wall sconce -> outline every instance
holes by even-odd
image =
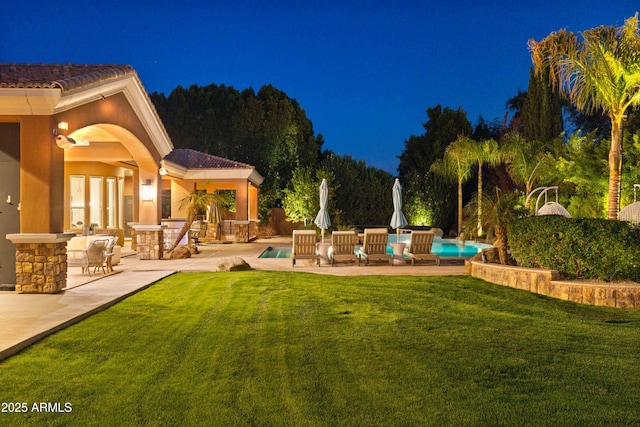
[[[152,201],[153,199],[153,188],[151,184],[151,180],[147,179],[145,183],[141,185],[141,199],[144,201]]]
[[[60,121],[62,122],[58,122],[57,127],[58,125],[58,129],[63,130],[68,130],[68,122]]]

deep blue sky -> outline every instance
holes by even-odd
[[[177,86],[224,84],[241,90],[251,85],[256,91],[264,84],[272,84],[298,101],[313,123],[315,132],[325,135],[325,148],[360,159],[394,174],[407,137],[423,134],[427,108],[440,104],[452,108],[462,107],[474,125],[481,114],[486,120],[503,119],[506,101],[527,88],[530,63],[527,39],[540,39],[562,27],[576,32],[603,24],[618,26],[640,9],[638,0],[548,0],[533,2],[507,1],[343,1],[163,1],[35,1],[15,2],[0,15],[0,62],[130,64],[136,69],[147,91],[169,93]]]

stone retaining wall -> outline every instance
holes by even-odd
[[[567,300],[582,304],[620,308],[640,308],[640,284],[594,283],[563,281],[559,279],[559,273],[555,270],[549,270],[509,266],[499,264],[470,261],[471,275],[492,283],[532,292],[563,300]]]

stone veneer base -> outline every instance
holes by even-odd
[[[524,290],[551,297],[575,302],[581,304],[619,308],[640,308],[640,284],[592,283],[565,281],[559,280],[559,273],[555,270],[549,270],[509,266],[499,264],[471,261],[471,276],[496,284]]]
[[[136,234],[136,248],[138,255],[138,259],[145,260],[159,260],[164,258],[164,249],[163,245],[164,239],[164,230],[165,226],[147,225],[134,225],[133,228]]]
[[[67,254],[66,250],[67,242],[74,235],[63,233],[18,233],[5,236],[16,245],[16,282],[15,291],[19,293],[57,293],[66,287],[67,269]]]

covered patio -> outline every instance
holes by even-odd
[[[66,287],[67,273],[66,243],[76,234],[108,234],[118,236],[119,245],[134,234],[137,257],[142,260],[161,260],[164,256],[164,237],[162,219],[162,188],[175,186],[177,199],[181,191],[197,185],[207,187],[233,189],[239,202],[237,220],[257,219],[257,194],[262,178],[252,167],[222,168],[202,176],[202,170],[193,171],[170,158],[174,147],[154,107],[135,70],[127,65],[40,64],[0,64],[0,220],[0,284],[15,284],[16,292],[55,293]],[[177,209],[171,216],[178,219],[182,213]],[[206,156],[195,151],[190,157]]]
[[[254,240],[258,234],[258,188],[264,179],[253,166],[243,163],[189,149],[174,149],[161,163],[162,182],[165,200],[168,196],[170,203],[170,210],[169,215],[164,215],[163,221],[169,229],[178,230],[184,220],[188,216],[185,208],[180,202],[191,192],[195,190],[203,190],[207,193],[212,193],[219,190],[228,190],[234,192],[235,198],[235,213],[233,217],[224,221],[220,228],[222,235],[215,235],[214,240],[232,240],[245,243]],[[176,222],[173,218],[180,218]]]

